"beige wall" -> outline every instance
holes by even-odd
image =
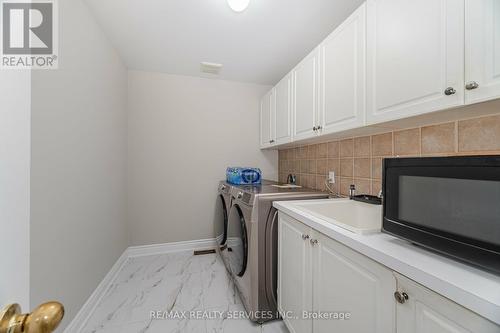
[[[59,2],[60,16],[60,70],[34,71],[32,76],[32,142],[31,191],[31,302],[33,306],[45,301],[54,299],[62,301],[66,308],[66,315],[60,331],[67,325],[128,245],[128,237],[125,214],[126,196],[126,70],[81,0],[65,0]]]
[[[259,148],[259,99],[270,87],[264,86],[165,74],[130,71],[129,76],[129,137],[128,147],[129,187],[128,214],[133,246],[137,245],[212,238],[212,222],[218,181],[225,178],[225,167],[230,166],[253,166],[261,168],[265,178],[277,179],[277,151],[262,152]]]
[[[358,194],[378,194],[381,188],[382,162],[383,157],[395,157],[473,155],[500,154],[500,115],[479,118],[473,118],[421,127],[393,131],[377,135],[353,138],[280,150],[279,155],[279,179],[284,182],[289,173],[297,174],[297,180],[300,185],[324,190],[328,172],[334,171],[336,175],[336,183],[333,187],[334,191],[343,195],[348,195],[350,185],[355,184]],[[483,108],[497,108],[500,114],[500,100],[468,107],[467,111],[472,117]]]
[[[30,246],[29,242],[30,158],[30,87],[31,73],[27,71],[13,71],[3,70],[0,74],[0,194],[0,306],[16,302],[20,304],[25,308],[29,308],[29,254]]]

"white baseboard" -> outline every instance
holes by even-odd
[[[135,246],[127,248],[128,256],[131,257],[136,257],[143,256],[176,252],[182,251],[195,250],[203,250],[212,249],[215,247],[216,241],[215,239],[204,239],[202,240],[186,241],[169,243],[140,246]]]
[[[67,327],[65,328],[64,333],[72,333],[79,332],[83,329],[85,325],[106,292],[109,287],[114,281],[116,278],[118,273],[122,268],[128,259],[127,248],[118,259],[107,274],[84,304],[77,314]]]
[[[122,268],[129,258],[152,255],[164,254],[183,251],[205,250],[214,248],[216,244],[216,239],[205,239],[201,240],[188,241],[160,244],[128,247],[115,263],[88,299],[68,326],[65,328],[64,333],[78,333],[83,329],[108,289],[113,283]]]

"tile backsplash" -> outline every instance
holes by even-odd
[[[285,183],[288,174],[292,173],[296,175],[298,185],[322,190],[326,189],[325,184],[329,171],[334,171],[336,176],[335,183],[332,187],[333,191],[342,195],[348,195],[350,185],[355,184],[357,194],[364,193],[378,194],[381,188],[382,164],[382,158],[389,157],[442,156],[500,154],[500,115],[495,115],[396,131],[370,136],[348,138],[341,140],[279,150],[279,180]]]

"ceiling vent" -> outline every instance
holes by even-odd
[[[207,62],[202,62],[200,68],[201,72],[212,74],[216,74],[215,75],[219,74],[222,67],[222,64],[213,63]]]

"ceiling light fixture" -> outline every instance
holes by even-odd
[[[223,66],[222,64],[207,62],[201,62],[200,67],[201,72],[212,74],[216,74],[215,75],[219,74]]]
[[[233,11],[237,12],[241,12],[245,10],[248,7],[250,0],[227,0],[228,4]]]

